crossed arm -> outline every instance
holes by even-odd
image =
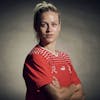
[[[60,87],[58,80],[54,77],[54,78],[51,84],[46,85],[41,88],[41,89],[48,97],[48,99],[53,100],[84,100],[84,96],[83,89],[81,84],[76,85],[72,84],[68,87]]]

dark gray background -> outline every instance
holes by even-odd
[[[57,48],[68,53],[70,56],[72,60],[72,62],[83,84],[87,100],[100,100],[100,85],[100,67],[100,44],[99,46],[100,40],[100,12],[99,1],[94,0],[46,0],[53,3],[59,8],[61,12],[62,24],[62,30],[58,41]],[[27,54],[33,47],[36,44],[35,39],[33,28],[32,26],[33,22],[33,17],[32,19],[34,5],[41,0],[3,0],[1,1],[0,2],[0,100],[24,100],[25,94],[26,89],[24,81],[22,76],[23,66],[24,61]]]

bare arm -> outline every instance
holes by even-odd
[[[78,90],[79,91],[75,91],[73,95],[71,96],[70,100],[84,100],[85,99],[84,96],[83,89],[81,84],[77,84],[79,85],[76,85],[76,87]]]
[[[47,85],[41,88],[41,89],[48,97],[49,98],[51,99],[49,100],[69,100],[72,95],[74,92],[75,91],[73,86],[72,85],[67,88],[55,88],[52,84],[48,84],[50,85]]]
[[[70,98],[70,100],[84,100],[85,99],[82,85],[80,84],[76,85],[72,84],[71,87],[72,85],[74,89],[77,89],[75,91]],[[59,89],[60,86],[58,81],[56,77],[54,77],[52,84],[56,87],[58,87]],[[68,98],[64,99],[67,100],[67,99]]]
[[[64,87],[60,87],[58,80],[55,78],[52,82],[52,83],[42,87],[41,90],[47,95],[48,99],[53,100],[70,100],[71,96],[73,95],[76,90],[77,92],[77,88],[76,88],[74,84],[73,86],[73,84],[66,88]],[[72,98],[72,100],[73,100],[73,99]]]
[[[60,85],[57,79],[56,80],[55,76],[51,84],[47,85],[43,87],[42,86],[42,91],[47,95],[50,100],[84,100],[83,89],[81,84],[75,85],[73,84],[68,87],[60,87]]]

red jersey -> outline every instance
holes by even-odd
[[[60,51],[56,51],[57,55],[55,55],[46,49],[40,46],[41,45],[36,45],[33,49],[28,55],[25,61],[24,66],[23,74],[26,84],[27,87],[26,100],[47,100],[45,96],[45,94],[44,94],[39,90],[40,88],[41,87],[45,85],[50,84],[52,81],[54,75],[58,80],[60,84],[60,86],[65,87],[66,87],[72,84],[79,84],[80,82],[80,81],[71,63],[70,59],[68,55]]]

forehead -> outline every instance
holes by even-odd
[[[59,17],[57,16],[59,16],[57,12],[49,11],[45,12],[44,11],[41,15],[41,21],[46,20],[58,21],[59,19]]]

